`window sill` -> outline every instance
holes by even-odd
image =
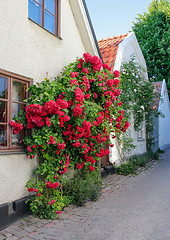
[[[0,152],[0,155],[8,155],[21,154],[25,154],[25,151],[23,150],[13,151],[15,150],[5,150],[7,151],[3,150]]]
[[[29,20],[34,23],[42,29],[49,33],[55,37],[61,40],[63,40],[61,37],[54,34],[43,27],[28,17]]]
[[[136,140],[139,142],[145,141],[145,139],[143,138],[139,139]]]

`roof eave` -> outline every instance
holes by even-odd
[[[86,51],[93,55],[97,55],[98,57],[102,59],[102,57],[99,48],[94,30],[90,17],[85,0],[69,0],[70,5],[76,22],[77,26],[79,30],[82,41],[85,47]]]

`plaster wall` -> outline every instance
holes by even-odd
[[[35,169],[36,165],[36,161],[34,160],[27,159],[25,154],[21,154],[13,155],[15,154],[10,155],[6,154],[7,155],[0,155],[0,204],[1,204],[13,201],[21,198],[27,195],[28,195],[28,191],[26,191],[25,185],[27,181],[31,178],[33,170]]]
[[[62,69],[66,65],[75,60],[76,57],[80,57],[86,50],[81,37],[68,0],[61,0],[61,39],[58,38],[28,19],[28,0],[0,0],[0,30],[1,34],[0,43],[0,68],[4,70],[28,77],[32,79],[34,83],[42,81],[46,76],[50,79],[55,77]],[[26,182],[28,181],[36,165],[36,161],[28,160],[24,154],[18,154],[14,154],[0,155],[0,204],[13,201],[28,195],[25,186]],[[94,54],[94,51],[89,53]]]
[[[169,146],[170,146],[170,104],[167,91],[166,84],[165,80],[163,80],[163,82],[161,94],[163,101],[160,101],[159,110],[160,112],[164,114],[164,118],[163,119],[160,115],[159,118],[159,147],[160,149],[164,149]]]
[[[146,153],[146,133],[144,128],[143,134],[143,138],[141,139],[138,138],[138,136],[137,131],[135,131],[133,123],[133,114],[131,117],[130,127],[129,132],[130,130],[129,136],[127,136],[133,139],[133,144],[135,147],[135,149],[131,150],[130,153],[125,152],[126,159],[134,155],[141,155],[145,153]],[[111,140],[114,145],[114,147],[113,148],[109,148],[110,151],[109,160],[111,163],[117,165],[115,166],[120,166],[122,164],[120,154],[118,150],[119,147],[121,150],[121,146],[118,146],[116,140],[117,139],[112,139],[114,140]],[[126,134],[128,135],[128,133]]]
[[[68,0],[61,1],[61,36],[62,40],[58,38],[30,20],[28,18],[28,1],[18,0],[15,1],[11,0],[0,0],[0,23],[1,21],[0,30],[1,34],[0,43],[0,68],[9,71],[29,77],[34,79],[34,81],[42,81],[48,72],[49,79],[55,77],[65,65],[67,65],[77,57],[82,55],[85,51],[85,46],[84,46],[78,29],[74,17]]]

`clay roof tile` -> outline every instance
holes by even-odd
[[[117,36],[111,38],[103,39],[98,41],[99,48],[101,52],[102,57],[105,64],[108,64],[111,68],[112,72],[113,70],[115,61],[118,47],[121,42],[126,38],[128,34],[123,35]]]

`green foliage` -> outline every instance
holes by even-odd
[[[133,164],[131,163],[123,163],[122,165],[116,168],[116,172],[121,175],[123,175],[134,174],[135,172],[135,168]]]
[[[166,80],[168,91],[170,97],[170,65],[169,66],[170,58],[170,49],[169,45],[170,39],[170,19],[169,15],[170,13],[169,8],[170,10],[170,5],[169,1],[165,0],[153,0],[150,5],[148,9],[150,13],[143,13],[143,15],[138,15],[138,18],[136,18],[136,22],[133,22],[133,26],[132,28],[136,36],[146,61],[148,72],[150,78],[154,78],[154,81],[161,81],[164,79]]]
[[[64,187],[64,194],[71,197],[72,199],[72,203],[78,206],[84,206],[86,202],[91,201],[96,201],[99,197],[101,193],[101,186],[102,182],[100,177],[99,176],[99,172],[100,171],[96,170],[92,172],[88,172],[82,170],[77,172],[72,180],[68,182],[67,183]]]
[[[134,129],[137,131],[141,130],[141,124],[145,119],[146,135],[147,147],[148,151],[150,151],[152,144],[151,134],[153,130],[154,126],[153,121],[154,116],[158,116],[158,112],[153,107],[155,104],[155,99],[158,98],[158,93],[154,92],[154,87],[151,80],[147,80],[145,71],[139,64],[135,62],[135,56],[132,56],[129,62],[124,62],[121,67],[120,75],[119,80],[120,78],[120,85],[121,93],[120,100],[124,103],[123,106],[125,110],[125,116],[130,118],[133,113],[134,123]]]
[[[118,135],[117,136],[117,137],[115,141],[116,143],[117,149],[121,158],[122,162],[126,162],[126,159],[130,156],[130,152],[137,147],[133,144],[133,139],[126,136],[128,135],[124,134],[120,134]]]
[[[60,212],[65,206],[66,204],[66,199],[62,197],[62,193],[60,189],[55,190],[53,189],[48,188],[45,186],[45,182],[40,180],[35,180],[33,177],[32,180],[28,181],[26,185],[26,186],[28,189],[32,187],[35,189],[38,189],[39,194],[41,194],[40,196],[36,194],[31,198],[30,209],[32,211],[33,215],[42,219],[44,218],[47,219],[52,219],[56,218],[56,211]],[[52,202],[53,200],[53,204]]]
[[[110,135],[116,132],[127,131],[128,123],[124,117],[122,105],[118,97],[121,93],[118,87],[119,81],[111,74],[108,66],[104,66],[101,60],[96,56],[92,56],[88,53],[84,53],[84,58],[79,59],[65,67],[62,73],[53,80],[46,79],[40,83],[33,85],[28,89],[29,97],[26,102],[25,112],[21,113],[19,117],[15,119],[15,124],[11,121],[14,130],[23,126],[28,129],[27,134],[23,140],[27,157],[31,160],[37,157],[38,165],[35,174],[36,177],[29,181],[26,186],[29,192],[35,192],[35,197],[30,205],[33,214],[41,218],[50,218],[54,219],[57,214],[61,213],[64,207],[71,202],[81,205],[85,203],[89,199],[93,200],[97,199],[99,195],[100,181],[96,176],[96,172],[91,173],[95,168],[100,157],[108,155],[110,150],[103,148],[103,142],[109,141]],[[74,189],[67,194],[63,194],[63,188],[66,182],[68,173],[72,168],[74,172],[83,169],[84,176],[81,175],[80,181],[75,177]],[[118,76],[119,72],[114,72]]]
[[[164,152],[165,154],[165,151],[160,149],[160,147],[157,151],[157,153],[163,154]]]
[[[149,153],[144,154],[146,155],[139,156],[141,155],[136,155],[130,158],[128,162],[123,164],[115,169],[117,173],[122,175],[135,174],[137,169],[140,167],[145,167],[147,162],[153,157],[153,154]]]

